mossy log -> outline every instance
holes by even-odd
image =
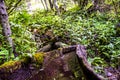
[[[27,56],[29,55],[23,56],[22,56],[20,60],[13,60],[3,63],[5,64],[0,65],[0,79],[5,80],[13,80],[8,78],[10,77],[8,76],[12,76],[10,75],[14,73],[17,71],[17,72],[22,69],[23,70],[26,68],[30,69],[30,64],[34,63],[33,67],[34,65],[34,69],[35,67],[37,69],[39,66],[40,68],[43,62],[44,53],[42,52],[39,53],[36,53],[32,55],[34,57]],[[26,78],[22,79],[24,80]]]
[[[6,77],[12,73],[16,70],[21,68],[21,61],[11,61],[7,62],[3,63],[5,64],[0,65],[0,76],[0,80],[3,80],[1,78],[5,78]]]
[[[11,75],[7,76],[3,79],[3,76],[2,79],[0,75],[0,77],[2,80],[55,80],[53,79],[58,80],[83,80],[84,77],[84,80],[104,80],[104,79],[100,77],[100,76],[96,74],[92,68],[88,63],[86,57],[87,59],[87,53],[86,55],[85,47],[80,45],[75,45],[73,46],[62,48],[60,48],[56,50],[51,51],[44,53],[42,53],[43,54],[45,55],[42,55],[41,54],[41,52],[39,53],[37,53],[36,58],[38,59],[34,59],[30,62],[32,63],[27,63],[29,64],[24,70],[22,67],[16,71],[12,72]],[[43,61],[42,67],[33,68],[31,68],[31,66],[33,67],[33,65],[36,61],[40,61],[39,65],[41,65],[40,63]],[[82,72],[77,75],[80,75],[83,77],[77,77],[76,74],[77,70],[78,71]],[[43,57],[43,59],[42,60],[41,56]],[[40,58],[38,57],[39,55],[40,57]],[[18,77],[15,77],[16,76]]]

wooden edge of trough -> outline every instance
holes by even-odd
[[[87,61],[86,57],[87,59],[87,56],[86,51],[84,46],[82,45],[75,45],[71,46],[62,48],[60,48],[54,51],[59,51],[60,53],[60,55],[69,54],[69,52],[74,51],[76,51],[77,58],[79,63],[79,65],[84,75],[86,80],[105,80],[105,78],[104,78],[96,73],[95,73],[93,69],[89,64]],[[21,62],[23,61],[15,61],[17,62],[13,62],[15,63],[10,66],[9,64],[9,67],[0,67],[0,74],[4,72],[13,72],[10,70],[16,70],[21,68]],[[45,52],[48,53],[50,52]]]
[[[90,65],[87,60],[87,55],[86,51],[85,46],[81,45],[75,45],[67,47],[61,49],[61,51],[62,55],[67,54],[69,54],[69,52],[74,51],[76,51],[77,59],[78,59],[79,65],[86,79],[87,80],[105,80],[105,78],[100,75],[99,75],[96,73],[95,73],[93,69]]]

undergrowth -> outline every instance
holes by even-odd
[[[58,41],[61,41],[65,43],[70,45],[77,44],[85,45],[87,47],[88,59],[88,60],[92,65],[104,67],[109,65],[115,67],[119,65],[120,65],[120,63],[116,62],[120,60],[120,37],[116,37],[114,26],[118,23],[118,21],[115,16],[116,15],[110,15],[111,13],[105,14],[107,13],[94,12],[96,13],[88,14],[83,11],[80,11],[76,6],[76,8],[69,10],[66,12],[60,15],[61,16],[56,15],[52,12],[37,11],[37,12],[31,15],[26,12],[25,10],[21,12],[17,12],[14,14],[10,16],[10,22],[12,29],[13,34],[12,37],[15,43],[16,48],[17,52],[21,54],[28,53],[35,53],[36,49],[37,49],[36,44],[40,44],[39,43],[35,43],[35,34],[42,35],[46,35],[46,31],[50,29],[53,33],[52,37],[54,38],[58,36],[60,36],[60,40]],[[111,64],[106,64],[106,62]],[[35,30],[36,32],[33,31]]]

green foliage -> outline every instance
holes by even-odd
[[[60,37],[60,40],[58,41],[62,41],[65,43],[70,45],[79,44],[85,45],[87,47],[87,51],[90,61],[91,59],[90,63],[95,66],[98,66],[105,67],[106,62],[108,62],[113,66],[118,66],[120,63],[114,63],[117,62],[120,58],[120,37],[116,37],[116,32],[114,27],[116,23],[118,23],[120,14],[116,14],[118,15],[116,16],[114,7],[112,7],[112,10],[106,13],[102,13],[98,11],[91,13],[93,14],[88,14],[86,10],[90,8],[93,4],[88,0],[89,1],[87,5],[84,6],[84,9],[80,10],[80,7],[76,6],[63,14],[59,16],[57,15],[55,15],[55,13],[51,11],[47,12],[43,11],[37,11],[33,14],[32,15],[28,14],[27,10],[21,10],[16,12],[9,17],[12,30],[12,37],[14,41],[17,53],[23,54],[27,53],[35,53],[36,49],[36,42],[32,39],[34,34],[32,31],[32,30],[36,29],[40,32],[36,34],[41,35],[45,34],[47,30],[52,30],[53,32],[53,37]],[[5,44],[3,35],[0,35],[0,47],[2,47],[0,53],[6,54],[6,57],[8,57],[8,55],[9,47],[5,48],[7,44]],[[37,57],[36,60],[42,62],[43,59],[40,57],[38,57],[42,55],[34,56]],[[105,0],[105,4],[113,5],[113,4],[113,2],[106,0]],[[119,1],[112,0],[115,2],[114,6],[116,3],[117,5]],[[119,13],[119,9],[118,7],[117,12]],[[77,77],[77,75],[79,73],[75,73]],[[2,31],[1,28],[0,31]],[[40,42],[43,43],[45,42]]]
[[[5,38],[2,34],[2,28],[0,26],[0,64],[4,63],[4,62],[9,60],[10,56],[9,54],[11,50],[10,46],[9,46],[5,40]],[[12,55],[12,57],[13,57],[13,56]]]
[[[114,15],[115,14],[109,13],[111,14],[106,14],[98,12],[96,12],[86,17],[86,13],[85,13],[82,11],[78,11],[78,10],[77,6],[76,8],[72,9],[69,11],[60,16],[54,15],[53,13],[49,12],[47,13],[43,12],[39,12],[33,15],[32,17],[35,19],[33,24],[32,26],[36,25],[40,25],[36,28],[42,30],[43,34],[44,33],[46,29],[52,29],[55,36],[61,36],[64,41],[65,42],[69,42],[66,44],[82,44],[86,46],[87,48],[88,56],[92,57],[92,58],[97,56],[102,58],[99,60],[103,59],[112,63],[112,59],[113,60],[113,62],[116,57],[113,58],[113,56],[118,56],[120,54],[119,51],[120,51],[119,46],[120,46],[119,41],[119,37],[117,37],[116,39],[115,34],[114,26],[118,21]],[[112,14],[113,16],[109,15]]]
[[[9,54],[8,50],[7,50],[3,48],[0,49],[1,50],[0,53],[0,64],[4,63],[4,61],[7,61],[9,57]]]
[[[31,19],[32,19],[30,14],[27,13],[27,11],[23,10],[23,12],[17,12],[13,14],[15,15],[10,16],[10,22],[12,29],[12,34],[13,32],[12,37],[13,38],[15,45],[16,51],[19,53],[34,53],[36,50],[36,45],[34,41],[31,39],[33,38],[32,34],[29,30],[29,25],[31,21]]]
[[[10,16],[10,18],[9,18],[12,31],[12,38],[14,42],[15,46],[14,44],[17,53],[21,54],[19,55],[26,53],[35,53],[36,49],[36,44],[32,38],[33,38],[33,36],[31,32],[29,30],[29,25],[31,21],[30,22],[31,18],[31,17],[30,13],[29,15],[27,11],[23,10],[24,11],[20,12],[19,11]],[[13,59],[13,54],[11,55],[8,54],[11,53],[11,49],[8,45],[7,43],[6,45],[6,41],[4,41],[5,39],[3,35],[1,34],[0,37],[0,48],[1,52],[0,50],[0,55],[2,55],[0,61],[2,63],[7,60],[9,59]],[[2,29],[0,30],[2,31]],[[2,33],[1,31],[0,34],[1,33]]]

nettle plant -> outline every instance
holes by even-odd
[[[15,45],[16,51],[21,54],[26,53],[34,53],[36,50],[36,44],[34,40],[31,38],[33,37],[31,32],[29,30],[30,25],[29,27],[29,25],[31,21],[31,19],[32,19],[30,14],[28,14],[28,12],[23,10],[22,12],[17,12],[10,16],[10,23],[12,30],[12,37],[14,41]]]
[[[54,34],[57,36],[62,36],[62,38],[68,38],[69,36],[69,43],[71,44],[73,43],[78,44],[82,44],[86,46],[90,57],[100,56],[104,58],[106,60],[110,61],[112,56],[116,54],[117,55],[118,53],[115,47],[116,43],[118,41],[115,37],[114,23],[115,25],[117,22],[118,21],[113,18],[112,18],[108,15],[106,13],[106,17],[98,12],[96,14],[92,14],[89,18],[85,16],[81,13],[78,11],[75,12],[75,10],[69,14],[68,12],[64,14],[61,16],[54,15],[49,13],[44,14],[38,14],[33,17],[36,19],[36,24],[40,24],[41,26],[45,26],[42,28],[47,28],[52,29]],[[35,17],[35,16],[39,16],[40,15],[40,17]],[[119,46],[118,43],[117,46]],[[73,13],[75,14],[72,14]]]
[[[93,58],[94,57],[99,56],[97,57],[101,57],[105,60],[109,62],[111,62],[115,60],[116,60],[117,57],[114,56],[119,56],[120,53],[118,52],[120,51],[118,47],[120,46],[119,41],[119,37],[115,37],[115,28],[114,30],[115,25],[117,22],[118,21],[112,18],[111,19],[109,15],[106,15],[106,17],[102,14],[97,14],[97,16],[96,14],[94,18],[93,16],[88,18],[87,18],[84,16],[76,15],[74,18],[73,15],[71,15],[64,17],[64,19],[59,23],[57,24],[62,24],[62,26],[55,27],[54,30],[56,30],[56,34],[60,34],[65,35],[64,31],[65,32],[67,32],[71,42],[85,45],[87,48],[88,53],[89,53],[88,55]]]

